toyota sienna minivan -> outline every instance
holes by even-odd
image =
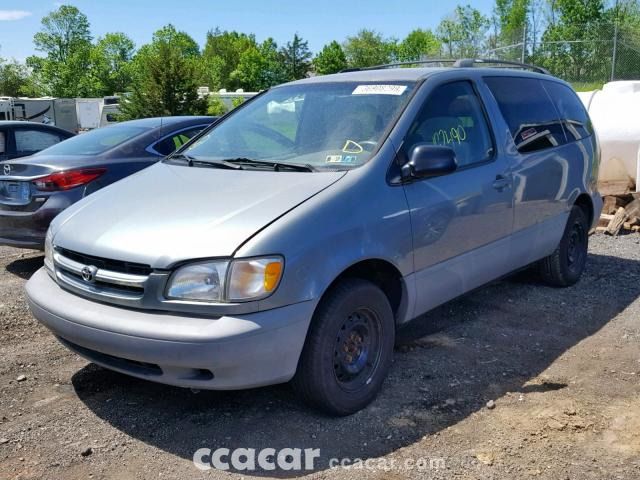
[[[447,68],[376,68],[305,79],[271,88],[237,108],[165,160],[89,196],[56,217],[46,235],[45,264],[26,284],[31,311],[65,346],[98,365],[140,378],[196,389],[240,389],[290,381],[303,400],[333,415],[349,415],[370,403],[380,389],[392,361],[395,331],[400,325],[460,295],[515,270],[535,264],[546,283],[568,287],[579,280],[587,257],[588,235],[603,205],[596,189],[598,148],[591,121],[571,87],[537,68],[486,68],[465,60]]]

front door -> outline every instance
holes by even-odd
[[[437,86],[425,103],[403,143],[403,149],[408,155],[414,145],[421,143],[449,146],[455,151],[458,168],[451,174],[415,181],[404,186],[411,214],[417,296],[415,315],[418,315],[442,303],[505,273],[509,267],[510,236],[513,224],[513,182],[509,164],[503,155],[498,155],[483,106],[471,82],[457,81]]]

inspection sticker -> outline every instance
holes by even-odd
[[[402,95],[407,88],[407,85],[358,85],[352,92],[353,95],[370,95],[374,94],[381,95]]]
[[[341,155],[327,155],[326,159],[326,163],[341,163],[343,158],[343,156]]]

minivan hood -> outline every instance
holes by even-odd
[[[341,178],[346,172],[279,172],[189,167],[159,163],[93,194],[72,206],[55,219],[52,225],[55,245],[88,255],[149,265],[155,268],[166,268],[179,261],[202,258],[231,256],[245,240],[282,215]]]

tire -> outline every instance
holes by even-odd
[[[556,250],[549,256],[540,261],[540,274],[544,282],[553,286],[566,287],[573,285],[579,280],[586,264],[588,245],[588,222],[586,213],[579,206],[573,206],[571,210],[563,236]]]
[[[292,381],[293,388],[303,401],[313,407],[335,416],[343,416],[353,414],[368,405],[379,392],[392,360],[395,337],[395,323],[393,313],[386,295],[374,284],[363,279],[349,278],[341,281],[327,292],[315,312],[298,365],[297,371]]]

